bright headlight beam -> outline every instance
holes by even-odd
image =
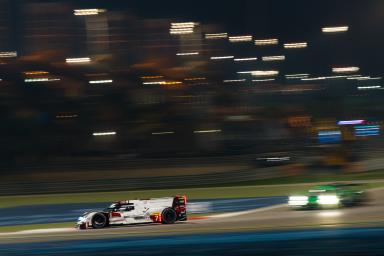
[[[306,196],[290,196],[288,202],[289,205],[292,206],[303,206],[307,204],[308,202],[308,197]]]
[[[338,196],[336,195],[319,195],[318,198],[317,202],[321,205],[335,205],[339,204],[340,200]]]

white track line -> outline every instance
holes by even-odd
[[[274,209],[280,208],[286,205],[287,204],[280,204],[271,206],[265,207],[263,207],[251,210],[242,211],[238,212],[233,212],[220,214],[207,216],[209,218],[222,218],[233,217],[242,215],[246,214],[250,214],[254,213],[261,212]]]
[[[21,235],[38,234],[42,234],[59,233],[72,232],[76,230],[76,228],[49,228],[45,229],[41,229],[27,230],[12,232],[0,233],[0,236],[17,235]]]

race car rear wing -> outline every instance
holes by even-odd
[[[184,196],[175,196],[173,202],[172,208],[174,209],[177,214],[177,220],[182,221],[186,221],[187,219],[187,198],[184,194]]]

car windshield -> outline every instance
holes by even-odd
[[[112,204],[108,207],[103,210],[105,212],[114,211],[118,209],[119,207],[119,205],[115,203],[113,204]]]

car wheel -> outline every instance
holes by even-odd
[[[162,215],[162,223],[165,224],[172,224],[176,221],[177,217],[177,215],[174,209],[171,208],[167,208],[163,210]]]
[[[98,213],[94,214],[91,221],[92,225],[93,228],[98,229],[106,227],[108,223],[107,217],[102,213]]]

